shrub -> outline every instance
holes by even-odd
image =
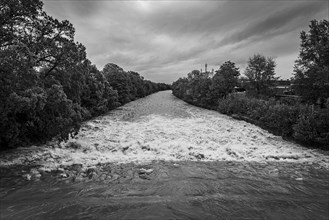
[[[264,123],[265,127],[269,128],[277,134],[284,136],[292,136],[293,132],[293,126],[296,122],[298,118],[299,112],[299,108],[295,106],[291,106],[279,104],[274,104],[276,105],[270,105],[263,118],[262,119],[262,123]]]
[[[217,110],[221,113],[231,115],[231,114],[246,115],[247,113],[248,107],[248,103],[245,97],[237,97],[229,96],[228,98],[219,100],[219,102]]]
[[[323,145],[328,149],[329,149],[329,109],[319,109],[315,110],[310,106],[302,110],[294,127],[293,125],[294,133],[293,135],[296,140],[302,141],[308,143],[315,143]]]
[[[311,144],[323,145],[329,149],[329,109],[318,109],[314,110],[313,107],[297,104],[293,105],[283,104],[278,101],[272,100],[266,101],[254,98],[234,96],[230,95],[228,98],[219,100],[218,111],[221,113],[230,115],[235,114],[248,121],[258,125],[278,135],[286,137],[292,137],[299,141]]]

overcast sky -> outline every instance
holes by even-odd
[[[113,1],[107,0],[101,1],[71,0],[44,0],[44,8],[47,13],[58,19],[67,19],[73,24],[76,30],[76,40],[86,46],[88,58],[101,69],[108,63],[114,63],[126,70],[137,71],[146,78],[156,82],[163,82],[170,83],[194,69],[203,69],[206,62],[210,71],[213,67],[216,71],[222,63],[228,60],[235,62],[242,74],[249,57],[256,53],[275,58],[277,64],[276,71],[277,75],[284,79],[291,78],[294,63],[299,53],[300,34],[301,30],[307,30],[311,19],[328,19],[329,2],[325,1],[302,1],[298,0],[290,1],[259,0],[255,1],[250,0],[212,1],[161,1],[157,0],[147,1]]]

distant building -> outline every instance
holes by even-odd
[[[209,71],[208,70],[208,65],[209,64],[205,63],[205,72],[202,72],[202,67],[200,71],[202,75],[208,77],[212,78],[214,74],[214,70],[213,68],[211,72]]]
[[[289,80],[277,80],[273,82],[274,85],[275,86],[271,87],[276,95],[294,95],[293,89],[292,88],[291,81]]]

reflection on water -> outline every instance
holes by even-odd
[[[70,148],[58,150],[34,153],[33,162],[28,166],[17,165],[0,167],[0,219],[222,219],[328,219],[329,213],[329,169],[325,166],[328,156],[315,151],[310,151],[304,154],[298,147],[247,123],[233,120],[214,112],[191,106],[175,98],[168,92],[162,92],[125,105],[117,110],[86,124],[77,141],[85,140],[84,150]],[[120,163],[112,163],[106,160],[114,158],[110,154],[120,157]],[[44,169],[45,163],[54,165],[58,164],[58,168],[51,170]],[[104,160],[100,162],[99,157],[107,154]],[[136,163],[130,163],[131,158],[137,158]],[[47,160],[39,160],[38,155],[43,158],[49,156]],[[82,158],[81,164],[74,164]],[[153,161],[143,159],[153,157]]]

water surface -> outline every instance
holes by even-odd
[[[329,219],[329,185],[328,154],[319,150],[307,149],[284,140],[248,123],[232,119],[216,112],[194,107],[174,97],[170,91],[164,91],[130,103],[105,115],[84,123],[78,137],[58,146],[49,145],[43,148],[36,147],[19,149],[0,156],[0,178],[1,219]]]

